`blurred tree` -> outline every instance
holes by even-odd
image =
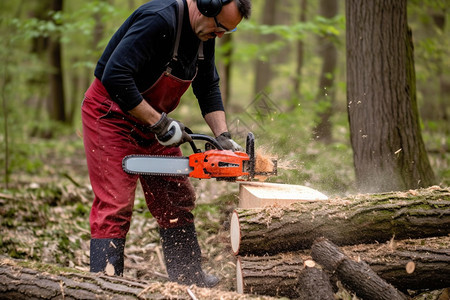
[[[220,83],[223,101],[226,108],[228,108],[230,99],[230,94],[231,88],[230,90],[231,74],[232,65],[233,45],[233,34],[225,34],[220,40],[220,47],[223,49],[222,58],[218,63],[218,68],[220,73],[221,85]]]
[[[267,60],[257,60],[255,67],[255,74],[254,95],[257,95],[261,92],[267,89],[271,80],[273,75],[272,66],[269,62],[267,57]],[[262,24],[269,25],[275,25],[276,15],[277,1],[270,0],[266,0],[264,6]],[[269,44],[273,42],[276,38],[276,34],[268,34],[262,36],[259,42],[265,44]]]
[[[63,78],[62,51],[60,35],[58,34],[49,38],[48,53],[50,72],[49,78],[50,90],[49,106],[48,107],[49,115],[52,120],[66,122],[65,105],[65,100]],[[50,10],[56,14],[62,12],[63,4],[63,0],[52,0],[51,3]],[[61,24],[55,24],[55,26],[59,26]],[[53,21],[56,21],[55,17]]]
[[[301,91],[302,70],[304,63],[304,55],[305,51],[304,47],[305,47],[303,39],[301,39],[297,42],[296,65],[296,70],[294,78],[294,92],[295,94],[293,106],[295,108],[298,103],[298,99],[300,99]],[[300,0],[300,8],[299,21],[304,24],[307,20],[307,16],[308,0]]]
[[[435,178],[428,159],[421,133],[417,108],[412,36],[407,23],[406,0],[361,1],[355,0],[346,0],[347,38],[347,95],[351,140],[353,151],[356,181],[359,189],[364,192],[376,192],[411,189],[429,186],[435,183]]]
[[[332,34],[319,36],[319,52],[322,57],[322,68],[319,80],[318,93],[316,97],[317,107],[319,120],[313,131],[314,138],[328,144],[332,142],[332,126],[330,119],[333,113],[333,108],[335,100],[335,89],[334,85],[335,79],[335,70],[337,63],[337,49],[334,43]],[[338,0],[320,0],[319,9],[319,15],[320,15],[326,18],[332,18],[336,16],[338,12]]]

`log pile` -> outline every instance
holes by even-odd
[[[335,292],[335,285],[338,281],[347,289],[363,299],[406,299],[410,291],[443,289],[450,287],[450,190],[435,186],[427,189],[388,193],[360,195],[326,200],[322,199],[305,199],[285,205],[278,203],[264,207],[248,208],[238,207],[231,215],[230,234],[232,250],[237,257],[237,292],[305,299],[333,299],[333,289],[329,286],[331,282]],[[240,197],[248,197],[243,193],[241,187]],[[239,200],[248,203],[246,199]]]
[[[199,299],[228,299],[245,300],[249,299],[270,300],[275,298],[267,296],[240,295],[236,293],[197,287],[180,285],[172,282],[145,281],[132,278],[113,276],[107,276],[101,273],[95,274],[67,268],[63,269],[56,266],[38,263],[32,263],[8,258],[0,257],[0,299],[7,299],[89,299],[181,299],[186,300]]]

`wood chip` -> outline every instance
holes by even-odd
[[[406,265],[406,272],[409,274],[413,273],[415,269],[415,263],[413,261],[409,261]]]

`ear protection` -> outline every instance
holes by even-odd
[[[218,15],[221,11],[224,5],[229,3],[234,0],[197,0],[197,6],[199,10],[204,16],[209,17],[214,17]]]

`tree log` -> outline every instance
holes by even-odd
[[[408,290],[435,290],[450,287],[450,236],[445,237],[414,240],[392,241],[382,245],[366,245],[350,246],[342,248],[343,252],[348,256],[354,259],[364,261],[382,278],[400,290],[404,292]]]
[[[313,243],[311,251],[312,258],[328,271],[335,274],[345,287],[352,291],[359,297],[364,299],[381,300],[400,300],[407,299],[407,296],[402,293],[379,277],[364,261],[355,261],[349,258],[332,243],[328,240],[324,238],[319,238]]]
[[[242,295],[232,292],[185,286],[170,282],[163,283],[155,281],[151,282],[122,277],[104,275],[84,272],[73,269],[62,269],[55,266],[34,263],[30,267],[30,263],[4,258],[0,258],[0,299],[105,299],[210,299],[243,299]],[[269,297],[258,297],[246,296],[245,299],[274,299]]]
[[[385,242],[395,236],[396,239],[421,238],[437,236],[445,236],[450,234],[450,190],[435,186],[426,189],[376,194],[368,194],[308,203],[298,202],[287,207],[273,206],[255,209],[246,209],[238,208],[233,212],[231,220],[231,246],[235,255],[262,255],[266,254],[273,255],[277,253],[302,249],[309,249],[316,238],[325,237],[340,246],[366,243]]]
[[[260,257],[256,256],[238,257],[236,268],[237,292],[241,293],[267,295],[277,297],[283,297],[305,299],[334,299],[334,296],[328,275],[321,270],[313,267],[305,267],[302,259],[295,253],[286,253],[270,257],[268,256]]]
[[[354,260],[358,261],[363,260],[382,278],[403,292],[410,290],[420,291],[425,290],[436,290],[449,287],[450,278],[450,236],[445,237],[412,240],[392,241],[384,244],[370,244],[341,247],[343,253]],[[294,279],[300,278],[310,257],[307,251],[299,251],[279,254],[274,256],[239,256],[236,268],[237,291],[246,293],[265,294],[273,296],[283,296],[301,299],[300,293],[311,289],[296,291],[297,286],[303,286]],[[408,273],[406,267],[412,261],[416,268]]]

